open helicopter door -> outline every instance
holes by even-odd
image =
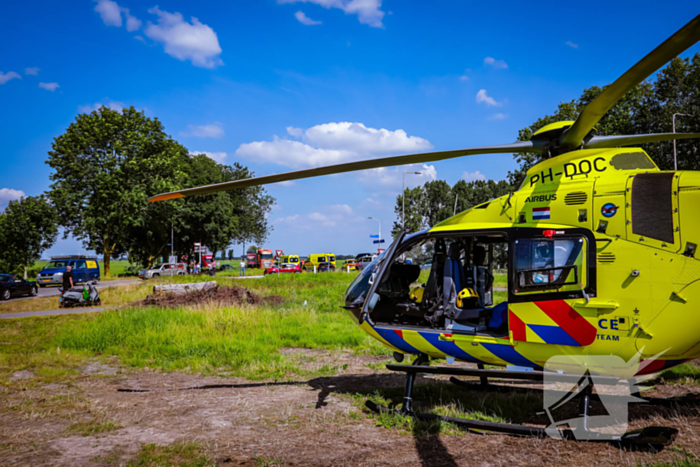
[[[362,324],[366,319],[373,325],[370,315],[377,303],[380,297],[376,292],[379,285],[386,272],[393,263],[393,258],[394,254],[406,235],[406,231],[402,231],[390,246],[376,259],[379,263],[377,270],[373,272],[370,281],[371,287],[368,292],[359,317],[359,323]]]
[[[592,344],[596,339],[595,312],[574,308],[571,302],[596,296],[596,252],[595,239],[588,229],[541,230],[543,229],[515,229],[515,235],[511,236],[509,279],[509,336],[511,343],[524,342],[573,346],[586,346]]]

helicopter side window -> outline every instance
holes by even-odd
[[[587,284],[586,238],[577,236],[562,238],[522,238],[515,241],[515,282],[512,289],[515,294],[525,294],[547,292],[566,292],[584,290]]]

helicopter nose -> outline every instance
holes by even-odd
[[[647,325],[641,324],[636,340],[636,348],[644,358],[657,356],[663,360],[672,359],[676,360],[694,358],[700,355],[700,282],[696,281],[678,292],[671,292],[668,303]]]

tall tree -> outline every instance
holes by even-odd
[[[453,216],[455,199],[452,193],[450,185],[443,180],[427,181],[423,187],[425,194],[425,210],[424,221],[427,226],[431,227],[448,218]]]
[[[402,214],[404,210],[403,196],[406,196],[405,209],[405,227],[409,233],[417,232],[425,228],[423,218],[426,208],[426,202],[424,188],[419,186],[412,189],[406,188],[405,193],[397,196],[395,211],[397,218],[393,225],[392,232],[392,237],[397,237],[402,229]]]
[[[0,263],[2,270],[12,273],[22,273],[27,280],[27,267],[41,257],[42,252],[51,247],[55,241],[58,232],[56,212],[44,195],[34,197],[24,197],[19,200],[10,202],[8,206],[0,216]]]
[[[49,194],[56,208],[60,224],[84,243],[85,247],[104,254],[105,276],[110,276],[110,259],[125,252],[135,225],[143,223],[143,213],[149,197],[156,193],[172,191],[180,187],[183,161],[188,151],[166,134],[160,120],[150,118],[130,107],[118,112],[104,106],[89,114],[80,114],[63,135],[55,138],[47,162],[54,170],[50,177],[53,182]],[[161,220],[165,218],[172,206],[158,207]],[[161,229],[169,229],[169,225],[162,225]]]
[[[247,250],[247,254],[253,254],[257,253],[258,247],[254,245],[251,245]]]
[[[512,185],[505,181],[496,182],[492,180],[479,180],[468,182],[460,179],[452,188],[452,194],[457,198],[457,207],[456,212],[458,213],[468,209],[476,205],[481,204],[490,200],[507,194],[513,191]]]

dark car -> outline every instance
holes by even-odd
[[[36,282],[23,280],[9,274],[0,274],[0,299],[4,300],[8,300],[12,297],[27,295],[32,296],[36,296],[38,292],[38,288]]]
[[[332,264],[328,262],[323,262],[319,263],[317,270],[319,272],[328,272],[332,270]]]
[[[225,271],[232,270],[236,269],[231,265],[229,264],[223,264],[219,266],[218,270],[221,271]]]

